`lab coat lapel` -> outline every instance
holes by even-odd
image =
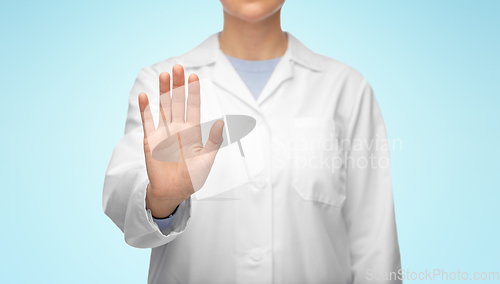
[[[288,41],[288,46],[286,51],[257,100],[253,96],[246,85],[225,55],[220,49],[218,37],[219,33],[211,36],[186,56],[187,61],[196,62],[193,65],[207,64],[215,62],[213,71],[211,75],[213,81],[216,86],[223,89],[240,100],[243,103],[257,112],[262,112],[260,106],[273,95],[283,82],[293,77],[293,68],[294,55],[309,55],[310,51],[301,45],[291,34],[287,33]],[[307,63],[309,58],[305,58]]]
[[[293,74],[290,48],[287,48],[286,52],[278,63],[275,69],[258,98],[256,103],[261,106],[265,101],[269,99],[274,92],[279,88],[282,83],[289,79],[293,77]]]
[[[258,104],[246,85],[232,65],[223,52],[217,47],[217,56],[213,72],[212,77],[214,84],[223,89],[240,100],[241,102],[259,112],[260,110]]]

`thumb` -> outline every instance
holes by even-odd
[[[205,146],[205,149],[206,153],[207,153],[218,150],[223,142],[223,138],[222,136],[224,124],[224,120],[217,120],[213,125],[211,129],[209,134],[209,138]]]

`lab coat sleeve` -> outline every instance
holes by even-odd
[[[401,267],[400,256],[397,234],[389,162],[389,144],[387,138],[386,130],[380,110],[370,85],[364,79],[362,84],[348,122],[346,134],[349,146],[343,143],[347,153],[346,164],[346,199],[342,210],[346,225],[350,242],[351,267],[353,275],[353,283],[372,283],[387,282],[380,279],[392,279],[391,283],[400,283],[398,272]]]
[[[162,230],[169,228],[177,212],[178,207],[176,207],[176,208],[172,214],[165,218],[159,219],[153,217],[153,221],[157,224],[161,231]]]
[[[153,69],[148,67],[141,70],[129,95],[129,105],[124,135],[114,150],[106,172],[103,191],[103,209],[105,213],[123,232],[126,243],[136,248],[151,248],[163,245],[173,240],[185,230],[191,214],[191,197],[180,204],[169,228],[160,229],[153,219],[150,210],[146,210],[145,201],[146,189],[149,182],[146,169],[143,146],[143,134],[142,125],[138,103],[138,95],[143,91],[149,96],[153,117],[159,108],[154,106],[158,103],[158,74]]]

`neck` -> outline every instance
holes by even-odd
[[[220,49],[226,54],[232,57],[247,60],[266,60],[276,58],[281,56],[286,52],[288,42],[286,34],[282,31],[280,22],[280,11],[261,21],[255,22],[248,22],[228,14],[224,10],[224,26],[219,38]]]

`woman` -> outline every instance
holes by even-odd
[[[188,53],[142,69],[131,91],[125,135],[114,151],[106,175],[103,197],[103,210],[124,233],[126,242],[135,247],[152,249],[148,283],[371,283],[395,278],[400,263],[388,160],[389,156],[384,122],[370,86],[361,75],[348,66],[328,57],[315,54],[294,37],[281,29],[280,16],[283,0],[264,1],[223,0],[224,24],[222,32],[213,35]],[[253,119],[256,125],[240,136],[233,134],[244,125],[228,121],[231,114]],[[212,129],[202,135],[207,123]],[[184,73],[190,74],[186,88]]]

